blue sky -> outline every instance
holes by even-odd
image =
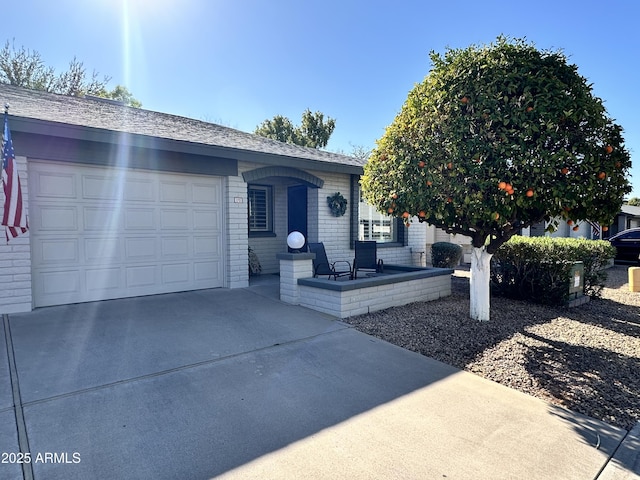
[[[371,148],[400,109],[410,89],[427,75],[430,67],[428,52],[492,42],[499,34],[527,38],[540,48],[562,49],[594,87],[594,93],[604,100],[609,113],[624,128],[626,143],[634,159],[632,196],[640,196],[640,121],[638,96],[640,87],[640,33],[637,22],[640,17],[640,3],[635,0],[540,0],[536,2],[451,0],[436,2],[425,0],[324,0],[320,2],[291,0],[24,0],[2,11],[1,41],[15,40],[15,45],[39,51],[45,63],[63,72],[74,55],[89,69],[113,77],[108,87],[123,83],[143,104],[143,108],[205,120],[252,132],[260,122],[281,113],[297,124],[305,108],[336,118],[337,125],[327,149],[350,152],[353,144]]]

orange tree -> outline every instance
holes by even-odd
[[[489,320],[489,272],[491,255],[505,242],[522,228],[544,221],[553,229],[563,220],[571,224],[583,220],[608,225],[621,207],[623,196],[631,190],[627,178],[631,162],[622,137],[622,129],[608,115],[601,99],[593,95],[591,86],[561,52],[540,50],[523,40],[500,37],[490,45],[447,50],[444,55],[431,52],[432,69],[423,81],[414,87],[396,118],[379,140],[365,168],[362,184],[365,199],[383,212],[408,220],[413,217],[453,233],[471,237],[473,247],[471,273],[471,318]]]

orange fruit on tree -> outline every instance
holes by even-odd
[[[614,148],[610,145],[607,145],[605,148],[606,153],[608,154],[612,153],[613,149]]]
[[[452,169],[453,165],[452,162],[450,162],[447,164],[447,168],[449,169]]]
[[[601,172],[598,174],[598,178],[600,179],[604,179],[606,177],[606,173],[605,172]]]
[[[579,229],[579,225],[578,227],[577,225],[572,228],[573,231],[578,231]]]
[[[409,217],[410,216],[409,212],[405,211],[402,215],[405,219]]]
[[[420,211],[418,214],[419,217],[424,218],[426,216],[426,212],[424,211]]]
[[[426,183],[427,186],[430,186],[434,183],[430,180],[427,180]]]
[[[499,189],[504,190],[506,189],[507,185],[507,183],[503,181],[501,181],[500,183],[499,181],[498,187]]]
[[[608,231],[609,228],[607,226],[603,226],[602,229],[603,233],[604,232]]]
[[[418,164],[419,168],[424,168],[425,166],[425,162],[423,161],[419,161]]]
[[[526,111],[529,112],[530,112],[534,109],[532,108],[534,107],[531,106],[527,107]]]
[[[574,221],[573,223],[573,220],[569,219],[568,221],[567,219],[567,224],[569,225],[573,225]]]
[[[498,220],[500,217],[499,213],[495,212],[494,212],[493,216],[494,220]]]
[[[567,167],[564,167],[561,169],[561,173],[565,175],[568,174],[569,170]]]
[[[460,101],[462,102],[460,103],[467,104],[469,100],[470,99],[466,96],[463,96]]]
[[[390,207],[387,209],[387,211],[390,215],[391,214],[394,212],[394,209]]]
[[[533,189],[528,189],[526,192],[526,196],[529,197],[533,197],[534,193]]]

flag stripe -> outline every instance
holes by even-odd
[[[15,157],[10,131],[8,125],[8,113],[5,111],[4,120],[4,125],[2,139],[2,178],[5,200],[3,212],[2,223],[6,228],[5,230],[7,241],[20,235],[27,232],[28,228],[28,223],[26,215],[23,211],[23,202],[21,186],[16,164]]]

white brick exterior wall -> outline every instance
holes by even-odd
[[[350,179],[348,175],[332,173],[317,173],[325,182],[322,189],[315,189],[318,207],[317,214],[317,239],[310,237],[312,241],[318,241],[324,243],[329,261],[346,260],[353,261],[353,251],[350,247],[350,213],[355,204],[350,197]],[[347,200],[347,212],[341,217],[336,217],[332,215],[327,203],[327,197],[332,195],[339,191]]]
[[[247,209],[248,194],[246,184],[240,175],[232,177],[226,177],[225,182],[226,190],[225,195],[226,207],[226,219],[225,223],[226,233],[225,286],[229,288],[242,288],[248,286],[248,251],[247,232],[248,228]]]
[[[32,311],[31,269],[30,237],[28,232],[12,240],[7,245],[4,226],[0,235],[0,313],[15,313]],[[28,184],[27,161],[26,157],[17,156],[16,159],[23,196],[23,204],[28,216]],[[0,187],[0,204],[4,206],[4,190]]]
[[[340,318],[346,318],[357,315],[373,312],[395,306],[405,305],[414,302],[431,301],[442,297],[451,295],[451,274],[412,280],[402,282],[363,288],[354,290],[340,291],[327,290],[304,285],[299,285],[299,305]]]

